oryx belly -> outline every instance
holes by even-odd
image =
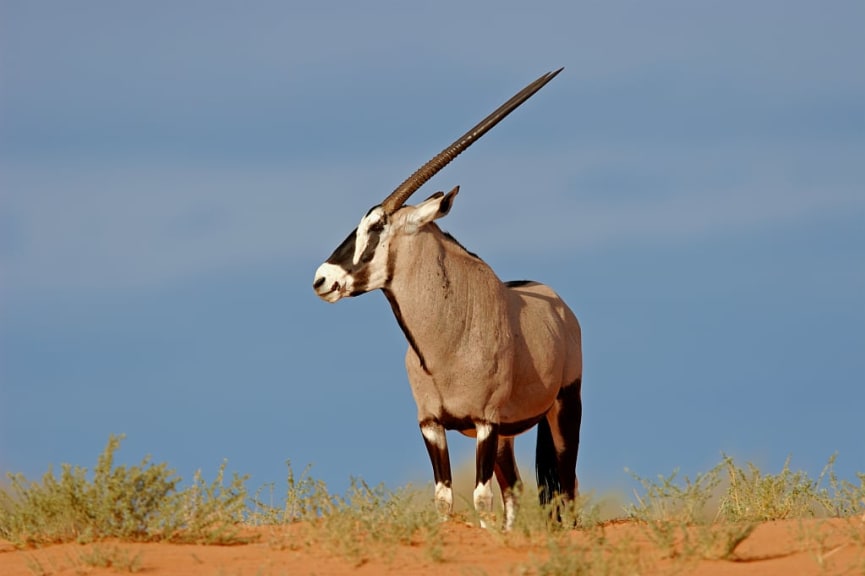
[[[416,353],[410,346],[406,355],[406,366],[410,385],[417,407],[419,421],[434,420],[441,423],[446,429],[459,431],[474,438],[476,422],[502,423],[501,414],[510,396],[512,377],[511,363],[489,361],[495,369],[474,370],[470,363],[454,360],[455,364],[462,367],[461,371],[435,370],[431,374],[424,370]]]

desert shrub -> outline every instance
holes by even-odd
[[[110,538],[125,541],[161,540],[220,544],[244,542],[239,530],[251,524],[273,526],[271,544],[282,548],[322,547],[359,565],[373,558],[396,559],[402,549],[422,544],[431,561],[443,561],[445,549],[440,520],[427,490],[419,491],[409,486],[395,491],[354,478],[344,495],[333,494],[306,469],[297,474],[289,461],[284,498],[275,496],[275,486],[263,487],[250,498],[246,488],[247,477],[234,474],[229,478],[224,461],[212,483],[196,473],[188,487],[165,463],[154,464],[148,456],[135,466],[116,465],[114,456],[124,437],[112,435],[91,473],[86,468],[64,464],[57,476],[51,468],[39,481],[30,481],[19,474],[9,475],[8,485],[0,490],[0,537],[23,546],[72,541],[97,542]],[[690,562],[706,558],[731,559],[740,543],[748,538],[759,522],[776,519],[807,518],[818,515],[850,518],[850,541],[863,549],[862,525],[865,519],[865,474],[857,474],[858,483],[838,479],[833,470],[834,455],[816,480],[790,469],[789,458],[778,474],[766,474],[750,463],[743,467],[724,454],[721,464],[691,479],[676,472],[653,480],[630,474],[640,484],[633,503],[624,507],[628,517],[643,526],[645,535],[656,547],[655,555]],[[589,497],[541,506],[533,490],[519,490],[520,507],[512,532],[500,533],[501,520],[489,533],[505,545],[546,544],[549,553],[543,561],[520,567],[530,573],[547,574],[581,573],[613,574],[642,572],[652,560],[630,542],[609,542],[598,505]],[[86,564],[137,567],[139,558],[110,548],[95,547]],[[470,512],[454,520],[459,522],[473,519]]]
[[[192,485],[186,489],[171,495],[165,499],[154,531],[160,538],[169,540],[202,543],[226,544],[239,543],[245,540],[239,536],[239,528],[245,521],[247,513],[248,493],[245,484],[249,476],[233,473],[231,480],[227,485],[225,479],[227,463],[224,461],[219,467],[216,478],[209,484],[204,480],[200,471],[195,473]]]
[[[393,492],[382,484],[372,487],[361,479],[353,478],[345,496],[330,495],[328,499],[322,498],[320,486],[315,489],[313,505],[305,509],[305,514],[319,514],[318,520],[312,523],[318,540],[322,541],[331,551],[361,564],[371,557],[392,556],[396,545],[408,545],[421,540],[433,548],[433,560],[440,560],[440,555],[434,551],[440,547],[439,519],[433,507],[418,502],[418,493],[409,486]]]
[[[659,475],[657,481],[641,477],[629,471],[634,479],[640,483],[644,492],[642,496],[635,490],[636,503],[626,507],[629,516],[642,522],[675,522],[687,524],[701,523],[712,517],[708,506],[720,483],[720,471],[721,465],[717,465],[707,473],[697,474],[693,480],[686,476],[679,482],[678,477],[680,471],[676,470],[668,476]]]
[[[639,546],[627,540],[615,544],[608,542],[600,544],[585,544],[559,538],[549,540],[547,544],[548,554],[546,558],[521,567],[521,573],[537,574],[537,576],[627,576],[652,571],[650,559],[646,555],[641,553]]]
[[[726,493],[721,503],[719,513],[731,521],[754,521],[758,522],[791,518],[812,517],[832,499],[825,490],[821,490],[819,486],[827,470],[816,480],[809,478],[807,474],[801,471],[793,472],[790,468],[790,457],[786,460],[782,469],[778,474],[765,474],[751,462],[746,465],[747,469],[740,467],[729,457],[724,455],[723,465],[728,477],[728,485]]]
[[[142,557],[140,552],[135,553],[129,549],[116,545],[103,545],[95,544],[77,554],[77,562],[81,565],[75,568],[77,573],[88,573],[87,568],[108,568],[115,572],[124,572],[135,573],[140,571],[142,567]]]
[[[268,487],[269,502],[263,501],[261,489],[252,499],[253,509],[248,519],[256,525],[299,525],[300,530],[291,531],[291,536],[277,535],[269,544],[278,548],[322,547],[359,565],[371,558],[392,559],[399,545],[414,545],[422,542],[430,560],[442,561],[442,539],[439,528],[439,520],[432,503],[411,485],[393,491],[382,484],[373,487],[360,478],[351,478],[349,487],[343,495],[331,493],[324,482],[313,477],[308,466],[301,474],[296,474],[289,460],[284,504],[274,504],[273,487]]]
[[[285,498],[281,505],[277,503],[276,489],[272,483],[262,487],[254,495],[252,499],[252,510],[248,518],[249,522],[254,525],[272,525],[289,524],[309,520],[317,520],[333,509],[334,505],[334,498],[329,493],[325,483],[312,477],[310,473],[311,466],[308,466],[297,476],[289,459],[286,463],[288,468]],[[269,500],[263,499],[266,494]]]
[[[0,533],[5,538],[18,542],[41,543],[91,539],[110,536],[127,539],[141,539],[147,536],[159,517],[164,500],[175,490],[180,479],[164,464],[154,465],[146,458],[137,466],[113,466],[114,455],[123,437],[111,436],[105,449],[99,457],[91,481],[85,468],[63,464],[58,479],[50,468],[40,482],[31,482],[19,474],[9,474],[9,487],[1,491]]]
[[[858,483],[845,480],[840,480],[835,473],[833,467],[836,455],[832,455],[820,478],[828,476],[829,487],[825,491],[828,495],[823,498],[824,508],[830,516],[842,518],[857,516],[862,516],[862,520],[865,521],[865,473],[860,472],[855,475]]]
[[[831,457],[818,478],[812,479],[804,472],[791,470],[789,457],[778,474],[766,474],[751,462],[741,467],[730,456],[722,455],[722,462],[704,474],[698,474],[693,481],[686,477],[679,481],[677,472],[654,481],[631,474],[642,485],[642,494],[635,491],[636,503],[626,507],[628,515],[646,526],[648,538],[670,557],[731,558],[738,545],[748,537],[761,521],[811,518],[817,516],[849,517],[865,512],[865,474],[857,474],[858,484],[839,480],[833,470],[835,456]]]
[[[9,474],[9,487],[0,489],[0,536],[20,545],[30,545],[74,541],[84,542],[112,537],[136,541],[165,539],[207,541],[225,537],[225,528],[241,520],[246,498],[245,479],[236,475],[228,487],[223,484],[225,464],[221,467],[217,479],[210,485],[205,484],[197,473],[194,484],[186,490],[178,490],[181,480],[165,463],[155,464],[146,456],[138,466],[114,466],[114,456],[124,436],[112,436],[98,459],[91,478],[86,468],[63,464],[58,478],[50,468],[40,481],[29,481],[21,474]]]
[[[756,527],[756,523],[738,519],[719,522],[719,513],[711,504],[717,496],[721,482],[722,462],[706,473],[699,474],[692,480],[686,476],[679,482],[677,470],[669,476],[659,476],[657,482],[631,474],[642,485],[644,494],[635,493],[637,502],[627,507],[628,515],[646,526],[647,535],[663,554],[672,558],[681,558],[687,561],[703,558],[724,559],[732,557],[736,547],[748,537]]]

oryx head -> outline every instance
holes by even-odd
[[[317,295],[328,302],[334,302],[346,296],[354,296],[373,290],[386,287],[392,273],[388,265],[391,240],[400,234],[413,234],[430,222],[447,214],[458,191],[458,186],[447,194],[438,192],[417,205],[404,205],[407,199],[426,182],[458,155],[536,92],[560,72],[561,69],[545,74],[530,84],[420,168],[399,186],[380,204],[370,209],[357,226],[316,271],[313,287]]]

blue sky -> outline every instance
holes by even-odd
[[[561,75],[428,184],[420,195],[461,184],[459,200],[442,226],[489,262],[503,279],[531,278],[550,284],[568,301],[583,323],[585,361],[583,443],[578,467],[583,489],[601,491],[631,485],[625,466],[643,475],[705,471],[726,453],[776,472],[790,454],[793,467],[816,475],[834,451],[843,477],[865,469],[865,39],[865,4],[853,2],[497,3],[495,10],[459,2],[413,3],[167,2],[2,2],[0,6],[0,470],[39,476],[53,462],[92,465],[110,433],[127,433],[120,459],[168,461],[184,478],[228,460],[230,469],[252,474],[251,486],[284,481],[287,458],[339,490],[352,475],[393,485],[432,478],[402,363],[405,341],[379,292],[328,306],[310,289],[315,269],[367,211],[421,164],[541,72],[565,66]],[[524,476],[531,476],[534,433],[516,441]],[[453,436],[451,457],[459,463],[471,457],[473,441]]]

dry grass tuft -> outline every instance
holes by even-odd
[[[409,486],[394,491],[353,478],[345,495],[333,494],[306,469],[298,475],[289,464],[284,497],[271,485],[250,496],[246,488],[247,477],[234,474],[229,481],[224,462],[211,483],[197,473],[188,487],[180,489],[181,479],[164,464],[153,464],[147,457],[137,466],[115,466],[114,455],[123,437],[111,436],[91,475],[85,468],[62,465],[59,477],[49,470],[40,481],[32,482],[19,475],[10,475],[8,488],[0,488],[0,537],[23,548],[62,542],[90,543],[89,547],[75,559],[75,566],[135,573],[141,567],[141,556],[117,543],[157,541],[233,544],[245,542],[242,531],[251,526],[272,528],[268,545],[277,550],[325,550],[357,566],[373,561],[398,562],[402,554],[423,554],[428,563],[448,562],[445,532],[432,502],[432,487],[419,490]],[[763,521],[799,519],[795,536],[801,550],[809,552],[820,570],[830,570],[838,552],[852,547],[865,558],[865,473],[852,482],[838,479],[833,470],[834,455],[816,480],[790,469],[789,459],[777,474],[766,474],[751,463],[742,466],[723,454],[721,463],[692,479],[677,472],[652,480],[631,474],[637,483],[633,502],[623,506],[624,520],[640,527],[627,537],[609,536],[608,501],[588,496],[542,508],[532,487],[520,490],[520,509],[513,531],[488,530],[491,539],[508,548],[531,547],[547,551],[540,557],[514,567],[513,573],[545,575],[583,574],[624,575],[656,570],[659,565],[683,572],[703,560],[742,560],[736,552]],[[49,574],[57,571],[32,554],[27,565],[33,574]],[[470,509],[452,522],[474,520]],[[842,518],[827,524],[825,518]]]

